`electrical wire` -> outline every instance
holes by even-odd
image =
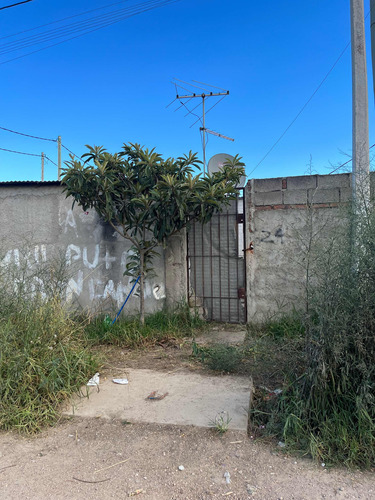
[[[39,157],[43,156],[40,154],[34,154],[26,152],[22,152],[13,150],[6,149],[4,148],[0,148],[0,150],[13,153],[25,155],[30,156]]]
[[[27,32],[34,31],[40,28],[54,24],[56,24],[64,21],[67,20],[85,15],[92,12],[105,9],[115,5],[117,5],[128,2],[130,0],[124,0],[117,2],[113,3],[87,11],[82,12],[84,13],[77,14],[70,16],[54,21],[37,26],[36,27],[25,30],[12,34],[0,37],[0,40],[20,35]]]
[[[193,107],[191,111],[195,110],[196,108],[202,105],[202,104],[200,101],[194,108]],[[184,114],[184,117],[188,116],[189,113],[188,112],[185,116]]]
[[[194,124],[189,127],[189,128],[193,128],[192,127],[196,122],[197,124],[197,121],[200,121],[203,126],[202,118],[197,115],[197,114],[192,112],[185,104],[185,103],[182,102],[183,106],[185,107],[188,112],[188,114],[191,114],[197,117],[198,119]]]
[[[57,167],[58,165],[52,160],[47,156],[44,154],[44,158],[49,161],[54,165]]]
[[[61,144],[62,147],[75,157],[79,158],[78,155],[77,155],[74,153],[63,144]]]
[[[148,6],[157,5],[165,0],[148,0],[141,3],[125,8],[117,10],[81,21],[68,24],[64,26],[50,30],[18,40],[4,43],[0,45],[0,54],[4,54],[16,51],[24,48],[51,40],[63,37],[70,34],[87,30],[102,24],[105,26],[108,22],[111,24],[115,22],[120,18],[122,19],[124,15],[130,15],[138,12],[138,10]]]
[[[335,172],[343,167],[352,161],[352,158],[351,158],[344,163],[337,167],[328,174],[329,175],[333,174]],[[369,151],[370,150],[374,147],[375,147],[375,142],[373,145],[369,147]]]
[[[2,127],[0,127],[0,130],[2,130],[13,133],[19,135],[23,136],[40,140],[48,141],[53,142],[57,142],[57,139],[52,139],[35,136],[23,133],[6,128]]]
[[[19,135],[39,140],[42,140],[57,143],[58,141],[57,139],[53,139],[41,137],[23,133],[9,129],[4,127],[0,127],[0,130],[2,130],[13,133]],[[63,144],[60,145],[71,154],[76,157],[79,158],[77,157],[79,156],[74,153],[67,147]],[[56,165],[51,159],[50,161]]]
[[[47,160],[49,161],[56,166],[57,166],[57,164],[45,154],[36,154],[32,153],[24,152],[17,151],[3,148],[0,148],[1,151],[3,151],[18,154],[30,156],[42,158],[43,157]]]
[[[182,101],[181,104],[173,111],[175,112],[179,110],[183,105]],[[186,106],[186,103],[190,102],[194,97],[192,95],[192,97],[186,100],[185,104]]]
[[[91,25],[96,27],[92,29],[86,28],[86,31],[82,29],[77,29],[71,33],[80,31],[85,31],[75,36],[71,36],[65,39],[19,56],[0,62],[0,65],[5,64],[10,62],[39,52],[85,35],[99,30],[112,25],[133,16],[161,7],[177,2],[182,0],[152,0],[152,2],[147,2],[138,5],[138,10],[128,11],[128,15],[114,17],[98,26],[98,23]],[[35,40],[33,44],[36,45],[44,42]],[[17,51],[25,47],[19,46],[18,45]],[[146,7],[148,4],[148,7],[139,9],[139,6]],[[53,38],[58,38],[62,35],[57,35]],[[26,46],[31,46],[31,43]],[[4,50],[3,53],[7,53]]]
[[[0,7],[0,10],[2,10],[13,7],[33,1],[34,0],[25,0],[17,3],[2,7]]]
[[[352,42],[349,42],[342,51],[339,56],[324,77],[314,91],[289,124],[283,132],[272,146],[258,163],[249,174],[249,177],[261,164],[268,156],[273,150],[300,116],[316,94],[320,89],[334,69]]]

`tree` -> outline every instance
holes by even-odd
[[[140,275],[140,320],[144,323],[144,280],[152,269],[152,260],[156,252],[155,248],[160,244],[165,245],[168,237],[187,227],[195,220],[206,223],[210,220],[214,213],[220,212],[237,195],[235,187],[244,172],[243,164],[237,156],[212,175],[194,175],[195,169],[200,169],[200,162],[192,152],[176,159],[172,158],[164,159],[154,149],[150,150],[139,145],[140,144],[124,144],[121,153],[109,154],[103,147],[87,147],[90,152],[83,154],[80,161],[71,158],[63,172],[62,182],[67,196],[72,196],[77,204],[85,210],[94,209],[100,217],[111,225],[116,232],[133,244],[134,255],[128,264],[126,273],[135,279]]]

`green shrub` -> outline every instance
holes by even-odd
[[[304,374],[299,378],[297,372],[284,388],[282,396],[269,400],[260,400],[252,413],[258,422],[261,417],[269,432],[275,433],[292,449],[297,450],[327,464],[343,464],[349,466],[373,467],[375,463],[375,214],[371,212],[366,215],[348,217],[350,224],[338,228],[332,239],[326,241],[314,270],[314,276],[309,285],[308,313],[305,319],[306,338]]]
[[[271,319],[262,323],[248,323],[247,328],[248,336],[268,336],[271,338],[276,340],[281,339],[293,339],[303,337],[305,334],[305,327],[302,314],[297,311],[293,311],[292,313],[283,315],[279,314],[277,318]]]
[[[241,363],[242,363],[243,351],[239,348],[235,346],[226,345],[222,344],[218,344],[210,348],[209,355],[206,361],[208,366],[211,370],[223,372],[232,373],[240,371]]]
[[[229,373],[234,373],[243,371],[244,366],[243,365],[244,359],[249,353],[249,349],[242,347],[225,344],[218,344],[211,346],[200,346],[193,341],[192,348],[192,355],[197,358],[203,363],[205,363],[208,368],[214,371]]]
[[[27,311],[16,311],[1,318],[0,327],[0,429],[14,429],[30,433],[40,430],[42,426],[55,422],[59,417],[60,406],[63,401],[81,388],[98,368],[98,363],[89,352],[82,341],[82,327],[70,320],[60,301],[56,300],[41,301],[35,300],[29,304]]]
[[[119,318],[113,325],[111,321],[107,321],[104,316],[99,316],[89,321],[85,329],[85,337],[90,344],[103,344],[120,345],[124,347],[138,347],[154,343],[160,341],[192,335],[192,333],[206,328],[206,323],[196,315],[192,314],[188,307],[182,306],[173,312],[160,311],[145,317],[145,325],[142,325],[138,318]]]

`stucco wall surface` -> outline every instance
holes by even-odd
[[[247,287],[247,321],[261,321],[272,318],[276,314],[290,311],[294,306],[301,310],[305,305],[305,288],[308,260],[329,238],[333,237],[338,226],[346,222],[347,210],[347,203],[351,198],[351,174],[320,175],[267,179],[254,179],[249,181],[245,189],[246,211],[246,253]]]
[[[20,264],[26,260],[29,266],[61,256],[67,261],[70,279],[66,294],[67,300],[79,307],[93,311],[103,308],[108,309],[115,309],[121,306],[131,288],[128,277],[123,276],[129,254],[130,244],[114,231],[110,225],[101,222],[95,212],[91,210],[87,212],[76,206],[72,210],[72,199],[65,199],[61,186],[44,184],[35,185],[10,186],[4,185],[0,186],[0,248],[2,261]],[[164,249],[159,249],[159,256],[155,261],[156,278],[146,282],[146,312],[151,312],[162,308],[166,300]],[[179,272],[186,272],[169,251],[169,268],[174,270],[174,281],[186,279],[186,273],[180,279]],[[127,303],[125,314],[132,314],[139,310],[139,299],[133,296]],[[183,299],[174,289],[170,305]],[[177,236],[173,243],[178,246]]]

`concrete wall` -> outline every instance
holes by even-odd
[[[304,307],[304,290],[307,254],[318,247],[317,243],[333,236],[337,227],[345,221],[345,209],[351,197],[351,174],[324,175],[250,180],[245,189],[245,244],[247,300],[247,321],[261,321],[277,313],[290,310],[294,305],[299,308]],[[93,211],[84,212],[76,206],[72,211],[71,199],[66,199],[58,183],[1,183],[0,188],[0,250],[4,260],[16,263],[25,259],[32,265],[39,260],[45,261],[62,252],[69,265],[71,276],[67,292],[67,299],[80,307],[93,310],[104,305],[114,309],[121,305],[131,287],[128,278],[123,276],[129,252],[129,245],[109,225],[101,223]],[[165,305],[172,307],[187,298],[186,232],[171,239],[166,249],[160,249],[160,256],[155,262],[157,277],[146,284],[146,312],[157,311]],[[132,297],[126,308],[127,314],[138,311],[138,298]]]
[[[316,175],[308,176],[267,179],[254,179],[249,181],[245,189],[246,217],[247,321],[259,321],[270,318],[277,313],[290,311],[292,307],[303,308],[307,260],[317,249],[318,244],[333,236],[337,227],[345,218],[345,206],[351,197],[351,178],[350,174],[320,176]]]
[[[75,206],[72,211],[72,199],[66,199],[61,187],[58,183],[2,183],[0,187],[0,248],[3,261],[17,263],[27,262],[31,266],[62,254],[68,263],[70,277],[66,298],[77,306],[94,311],[101,308],[116,309],[122,304],[131,288],[128,277],[123,276],[129,253],[130,245],[107,224],[101,222],[94,211],[83,212],[81,208]],[[177,285],[172,287],[171,283],[186,283],[185,261],[182,255],[183,249],[178,253],[176,249],[184,245],[185,236],[175,236],[172,242],[174,251],[160,249],[160,256],[155,260],[156,278],[146,282],[146,311],[150,312],[161,309],[167,300],[170,307],[186,298],[186,290]],[[126,313],[134,313],[138,311],[139,301],[137,297],[132,297],[126,307]],[[166,293],[166,279],[173,294]],[[165,253],[168,261],[167,272],[165,265]]]

